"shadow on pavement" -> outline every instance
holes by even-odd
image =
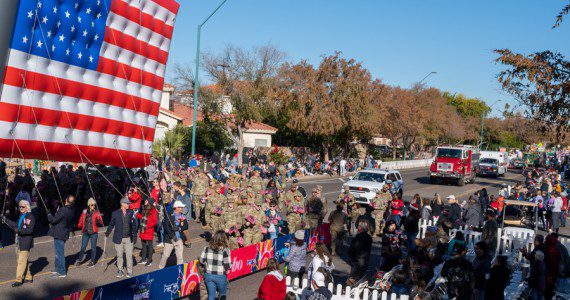
[[[56,297],[68,294],[79,290],[85,285],[85,281],[75,280],[71,282],[62,283],[52,282],[31,288],[24,286],[18,288],[14,288],[8,292],[4,296],[3,294],[4,299],[14,299],[12,300],[21,299],[25,300],[44,299],[52,299]]]
[[[34,261],[31,261],[30,264],[30,272],[35,275],[36,274],[43,272],[46,267],[47,267],[49,263],[46,257],[40,257]]]

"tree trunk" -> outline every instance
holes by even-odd
[[[324,142],[324,160],[327,161],[329,160],[330,141],[329,141],[328,137],[327,137]]]

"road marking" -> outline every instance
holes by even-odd
[[[100,261],[101,262],[106,262],[115,259],[116,256],[112,256],[107,258],[101,259],[97,262],[95,266],[99,266]],[[40,273],[33,275],[34,279],[38,277],[41,277],[47,275],[51,275],[52,273],[51,271],[48,271]],[[196,242],[205,241],[203,238],[199,237],[192,239],[189,241],[192,243]],[[13,278],[12,280],[8,280],[3,282],[0,282],[0,286],[10,283],[15,282],[17,281]],[[73,264],[68,266],[68,274],[70,270],[78,268],[80,268],[83,266],[76,266]],[[133,259],[141,258],[139,257],[141,256],[137,253],[138,254],[133,254]],[[164,247],[153,247],[155,251],[156,250]],[[134,246],[133,249],[134,251]]]
[[[338,180],[344,183],[345,182],[346,182],[344,179],[340,178],[338,178]]]

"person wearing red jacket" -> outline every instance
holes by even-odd
[[[396,193],[393,194],[393,198],[389,203],[389,205],[391,213],[389,217],[388,216],[388,220],[392,220],[396,222],[397,226],[401,226],[400,225],[401,218],[403,214],[404,202],[400,199]]]
[[[141,202],[142,198],[136,186],[135,186],[130,189],[128,194],[128,198],[131,203],[129,207],[129,209],[135,211],[135,213],[139,211],[141,206]]]
[[[278,300],[285,299],[286,291],[286,283],[285,279],[283,275],[279,270],[279,264],[275,258],[268,259],[267,267],[268,273],[264,278],[258,291],[257,299],[270,300]]]
[[[97,210],[97,206],[96,202],[93,198],[89,198],[88,203],[88,208],[83,211],[79,219],[78,226],[82,233],[82,245],[76,263],[77,267],[83,263],[85,251],[89,240],[91,243],[90,263],[88,264],[88,268],[95,266],[96,250],[97,246],[98,232],[99,227],[103,226],[102,214]]]
[[[140,213],[136,214],[137,219],[140,219],[140,228],[139,235],[142,244],[141,257],[139,264],[144,264],[147,266],[152,266],[153,243],[155,228],[158,223],[158,212],[154,206],[155,202],[154,198],[150,197],[145,202],[144,210]]]

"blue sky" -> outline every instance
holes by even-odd
[[[395,1],[375,0],[229,0],[202,29],[201,51],[218,51],[228,44],[247,48],[271,43],[286,52],[290,61],[295,62],[305,59],[314,64],[318,64],[322,55],[342,51],[344,56],[362,62],[375,78],[380,78],[384,83],[408,87],[432,71],[438,72],[425,80],[428,85],[444,90],[461,93],[484,100],[490,104],[499,99],[511,102],[512,98],[502,93],[496,79],[496,75],[502,67],[493,63],[495,56],[493,49],[506,48],[525,53],[549,49],[559,51],[570,57],[570,18],[556,30],[550,29],[556,16],[568,0],[399,0]],[[222,0],[179,0],[181,7],[177,20],[171,50],[168,70],[172,70],[172,63],[193,64],[196,50],[196,27]],[[502,103],[495,108],[503,109]],[[167,70],[167,76],[173,75]]]

